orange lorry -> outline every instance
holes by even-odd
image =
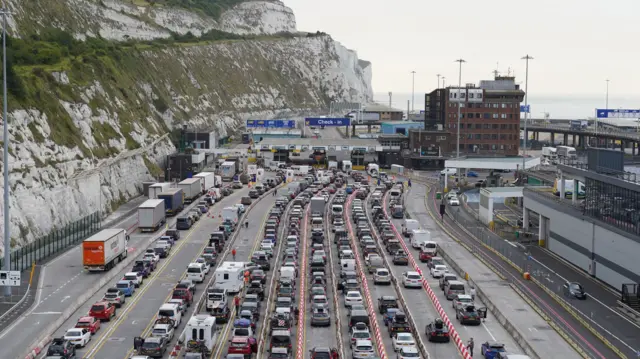
[[[127,257],[127,243],[128,237],[124,229],[104,229],[83,241],[82,247],[83,251],[83,265],[85,270],[90,271],[108,271],[122,260]]]

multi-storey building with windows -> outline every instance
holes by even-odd
[[[520,140],[520,104],[524,97],[524,93],[515,82],[515,77],[496,76],[494,80],[482,80],[479,86],[468,84],[463,88],[449,87],[445,89],[437,89],[426,95],[425,100],[425,128],[434,128],[441,125],[444,130],[452,134],[451,139],[454,151],[458,124],[458,106],[460,106],[460,149],[461,153],[484,155],[492,154],[513,155],[518,155]]]

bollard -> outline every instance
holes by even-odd
[[[530,273],[528,272],[524,272],[523,274],[523,278],[526,280],[530,280]]]

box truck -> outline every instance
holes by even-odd
[[[156,183],[150,186],[147,194],[149,199],[156,199],[158,198],[158,194],[166,191],[171,188],[172,183],[166,182],[162,183]]]
[[[202,193],[204,193],[210,189],[210,188],[215,187],[215,174],[211,172],[202,172],[195,175],[194,174],[194,178],[199,178],[201,181]]]
[[[236,162],[226,161],[220,166],[221,172],[221,176],[224,181],[231,181],[236,174]]]
[[[342,160],[342,171],[348,174],[350,174],[352,170],[352,162],[348,160],[344,160],[343,162]]]
[[[166,223],[165,201],[162,199],[149,199],[139,206],[138,211],[138,227],[143,232],[154,232]]]
[[[553,147],[542,147],[542,157],[550,160],[554,160],[557,159],[557,149]]]
[[[237,223],[238,219],[238,208],[236,207],[224,207],[222,213],[222,217],[223,221],[227,221],[228,220],[232,222],[233,223]]]
[[[184,191],[180,188],[171,188],[166,191],[158,194],[158,199],[162,199],[165,203],[165,211],[167,216],[174,216],[181,212],[184,207]]]
[[[575,148],[574,147],[564,146],[557,146],[557,156],[560,158],[572,159],[576,159],[577,157],[577,153]]]
[[[323,217],[325,208],[325,198],[323,197],[312,197],[311,200],[311,216],[314,217]]]
[[[202,187],[200,178],[188,178],[178,183],[178,187],[184,191],[184,202],[188,204],[194,201],[202,195]]]
[[[142,192],[143,194],[148,196],[149,191],[149,187],[157,182],[153,181],[154,182],[148,182],[146,181],[142,183],[143,185],[143,190]]]
[[[336,161],[329,161],[328,164],[328,169],[331,170],[335,169],[336,171],[338,168],[338,162]]]
[[[108,271],[116,265],[122,260],[127,257],[127,235],[125,229],[105,229],[84,240],[82,245],[83,257],[83,266],[86,271]]]
[[[222,177],[218,175],[215,175],[215,187],[218,188],[222,187],[223,184]]]

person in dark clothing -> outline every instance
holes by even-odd
[[[298,307],[295,307],[294,310],[295,319],[295,323],[298,324],[299,316],[299,311]]]
[[[277,189],[275,189],[273,193],[274,198],[276,195],[277,197]]]
[[[408,187],[411,187],[412,185],[411,179],[408,179]]]
[[[474,341],[473,337],[471,337],[468,342],[467,344],[467,348],[471,357],[473,357]]]

